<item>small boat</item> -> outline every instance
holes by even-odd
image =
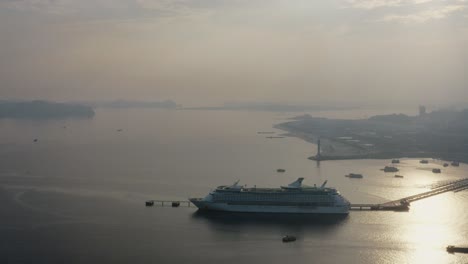
[[[291,242],[296,241],[296,237],[288,235],[287,235],[283,237],[282,240],[284,242]]]
[[[393,164],[397,164],[401,162],[397,159],[394,159],[390,162]]]
[[[410,207],[410,203],[405,200],[401,200],[399,204],[397,204],[386,206],[381,205],[371,206],[370,209],[373,210],[388,211],[405,212],[409,211]]]
[[[441,169],[437,168],[435,168],[431,170],[433,171],[431,172],[436,173],[441,173]]]
[[[32,141],[34,142],[38,142],[38,139],[37,138]]]
[[[425,159],[419,161],[421,162],[419,163],[424,164],[428,164],[429,163],[428,160],[423,160]]]
[[[172,204],[172,207],[179,207],[180,206],[180,202],[176,201],[172,202],[171,206]]]
[[[363,175],[361,174],[349,173],[351,174],[345,175],[345,177],[352,178],[363,178]]]
[[[401,200],[400,203],[401,204],[394,207],[394,211],[409,211],[410,207],[410,203],[406,200]]]
[[[396,175],[393,177],[398,178],[404,178],[404,176],[402,175]]]
[[[390,166],[385,166],[384,169],[381,169],[385,172],[397,172],[399,171],[398,168]]]
[[[122,129],[117,129],[117,132],[122,132]]]
[[[450,164],[453,166],[458,167],[459,166],[459,162],[454,161]]]
[[[447,246],[446,250],[448,251],[446,252],[453,253],[468,253],[468,247],[461,247],[450,245],[448,246]]]
[[[448,167],[450,165],[448,163],[444,163],[443,166],[444,167]]]
[[[282,173],[286,172],[285,171],[285,169],[277,169],[277,172]]]
[[[147,206],[153,206],[154,205],[154,201],[153,201],[149,200],[151,201],[146,201],[145,204]]]

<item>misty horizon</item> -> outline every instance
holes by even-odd
[[[160,1],[156,0],[142,1],[125,0],[107,1],[13,1],[0,1],[0,59],[1,98],[39,99],[57,101],[92,100],[107,100],[109,96],[126,100],[137,100],[169,98],[183,105],[213,105],[228,101],[283,102],[293,103],[310,102],[333,102],[356,103],[360,102],[451,105],[468,102],[468,80],[466,76],[466,63],[468,59],[468,10],[466,1],[458,0],[401,1],[339,0],[322,3],[312,3],[308,1]]]

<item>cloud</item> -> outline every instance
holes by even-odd
[[[389,22],[412,23],[423,23],[432,20],[438,20],[443,19],[449,16],[453,13],[458,12],[463,10],[467,7],[463,5],[450,5],[437,9],[433,9],[421,11],[413,14],[403,15],[398,15],[394,14],[386,16],[379,21]]]
[[[373,9],[385,7],[396,7],[406,5],[422,4],[425,3],[431,2],[434,0],[347,0],[348,5],[349,5],[353,8],[370,10]]]
[[[222,10],[233,7],[248,7],[255,6],[255,3],[262,2],[262,0],[249,1],[247,0],[0,0],[0,9],[7,9],[25,12],[31,12],[49,15],[60,15],[64,17],[84,18],[88,20],[92,19],[107,20],[115,18],[119,19],[148,18],[162,18],[186,16],[202,16],[218,10]]]
[[[248,3],[248,1],[242,0],[194,0],[0,0],[0,7],[6,7],[22,9],[33,9],[37,10],[42,9],[47,9],[59,7],[66,7],[70,8],[77,7],[100,8],[113,8],[138,7],[142,9],[161,10],[170,10],[192,8],[210,8],[222,6],[235,5],[241,3]]]
[[[130,7],[130,2],[135,0],[80,0],[81,1],[75,0],[0,0],[0,8],[6,8],[13,9],[21,11],[30,11],[46,13],[53,14],[65,14],[63,15],[73,14],[85,11],[91,11],[105,9],[121,9]]]
[[[374,17],[366,21],[387,22],[395,22],[407,24],[414,23],[423,23],[434,20],[441,20],[449,17],[455,13],[460,12],[467,9],[468,0],[344,0],[347,4],[349,8],[366,10],[367,15]]]
[[[72,9],[66,8],[70,4],[69,1],[63,0],[54,0],[56,1],[50,0],[4,0],[0,2],[0,7],[4,8],[8,8],[23,11],[46,11],[49,13],[67,13]]]
[[[369,10],[381,7],[397,6],[401,5],[404,0],[348,0],[347,2],[352,8],[365,9]]]

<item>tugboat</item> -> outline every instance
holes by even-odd
[[[431,170],[433,171],[431,172],[436,173],[441,173],[441,169],[437,168],[435,168]]]
[[[410,203],[409,202],[405,200],[401,200],[398,204],[395,204],[387,206],[381,205],[371,206],[370,209],[373,210],[390,211],[401,212],[405,212],[409,211],[410,207]]]
[[[394,207],[394,211],[399,211],[404,212],[409,211],[410,205],[411,204],[407,201],[405,200],[401,200],[403,201],[400,201],[400,205],[398,205]]]
[[[351,173],[347,175],[345,175],[345,177],[352,178],[363,178],[363,175],[361,174]]]
[[[390,166],[385,166],[384,169],[381,169],[385,172],[397,172],[399,171],[398,168]]]
[[[447,252],[454,254],[452,253],[468,253],[468,247],[459,247],[451,245],[450,245],[446,247]]]
[[[284,242],[291,242],[296,241],[296,237],[289,235],[287,235],[283,237],[282,240]]]

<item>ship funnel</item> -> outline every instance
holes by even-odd
[[[292,183],[288,185],[288,187],[297,188],[301,187],[302,183],[302,181],[305,179],[301,177],[302,178],[299,178],[295,181]]]
[[[323,184],[322,184],[320,188],[324,188],[327,183],[327,180],[325,180]]]
[[[240,180],[238,180],[235,182],[230,186],[227,188],[234,189],[240,189],[243,187],[238,185],[238,184]]]

